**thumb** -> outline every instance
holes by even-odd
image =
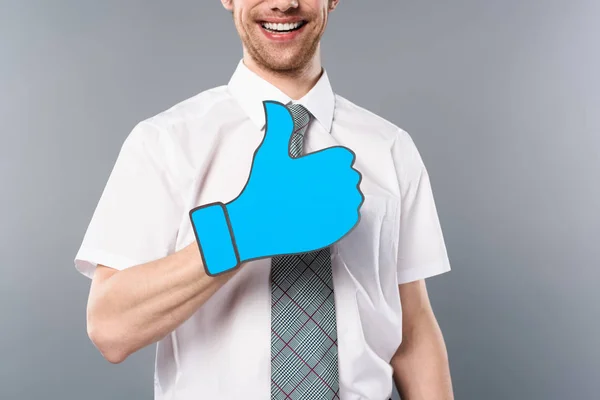
[[[263,104],[265,112],[265,135],[263,141],[260,145],[259,152],[266,153],[271,157],[289,156],[289,145],[294,126],[292,115],[288,108],[282,103],[274,101],[264,101]]]

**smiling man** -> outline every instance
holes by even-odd
[[[320,42],[330,14],[338,5],[336,0],[222,0],[223,6],[231,13],[243,45],[243,56],[228,84],[203,92],[137,124],[126,139],[97,206],[74,262],[81,273],[93,279],[89,295],[87,321],[90,339],[109,362],[119,363],[143,347],[157,343],[154,387],[156,400],[226,400],[303,399],[382,400],[390,398],[394,382],[404,400],[447,400],[453,397],[445,344],[429,302],[424,279],[451,270],[427,171],[411,137],[402,129],[334,93],[320,59]],[[266,136],[264,100],[286,104],[295,124],[289,153],[293,158],[341,145],[355,153],[354,168],[361,173],[360,188],[363,198],[360,221],[347,236],[327,247],[296,255],[257,258],[223,274],[209,275],[202,256],[211,250],[207,236],[223,227],[211,223],[192,225],[189,211],[214,202],[230,206],[247,184],[255,152]],[[256,222],[260,207],[234,213],[256,243],[267,243],[285,231],[293,231],[299,219],[305,224],[317,217],[292,212],[275,222],[280,229],[271,231]]]

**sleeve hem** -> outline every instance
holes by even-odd
[[[93,276],[98,263],[117,270],[122,270],[137,265],[142,264],[143,262],[130,259],[129,258],[114,254],[104,251],[95,249],[81,248],[75,258],[74,263],[76,270],[83,275],[91,279]]]
[[[416,267],[405,270],[398,271],[397,276],[397,282],[399,285],[402,284],[424,279],[428,278],[448,272],[451,270],[451,267],[448,259],[446,259],[419,267]]]

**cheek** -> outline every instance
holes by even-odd
[[[243,29],[247,32],[252,31],[250,30],[255,30],[258,26],[254,17],[248,13],[243,13],[238,16],[238,24],[243,27]]]
[[[241,14],[239,14],[234,17],[235,19],[235,24],[240,34],[245,35],[246,35],[251,27],[252,21],[248,16]]]
[[[319,18],[319,23],[321,27],[325,27],[327,23],[328,19],[328,15],[327,8],[323,9],[321,9],[319,15],[318,20]]]

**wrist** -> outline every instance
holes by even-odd
[[[241,262],[233,235],[227,209],[223,203],[213,203],[192,209],[189,213],[197,244],[197,248],[201,256],[203,265],[208,276],[215,276],[236,268]]]
[[[239,197],[224,206],[228,217],[229,225],[231,229],[233,243],[236,249],[239,261],[243,262],[259,258],[264,255],[259,244],[264,238],[260,231],[260,221],[256,221],[257,215],[248,209],[248,203],[244,202]]]

